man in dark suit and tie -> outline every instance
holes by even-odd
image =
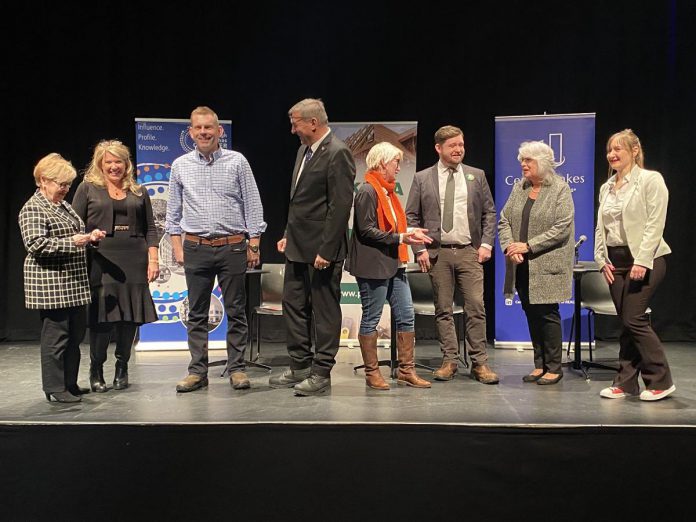
[[[490,260],[496,225],[496,210],[484,171],[462,163],[465,153],[463,132],[459,128],[447,125],[435,132],[435,148],[439,156],[438,164],[416,173],[409,194],[406,211],[408,226],[428,229],[433,242],[428,245],[414,245],[414,253],[422,271],[429,271],[433,288],[437,330],[443,357],[442,367],[434,372],[435,380],[450,381],[457,372],[458,346],[452,312],[455,284],[463,296],[466,327],[466,343],[472,363],[472,377],[485,384],[497,384],[500,378],[489,368],[486,347],[486,315],[483,297],[483,263]]]
[[[323,102],[318,99],[305,99],[294,105],[288,112],[292,133],[297,135],[301,142],[293,172],[288,218],[285,235],[278,243],[278,250],[286,256],[283,299],[283,312],[286,322],[288,351],[291,359],[289,370],[270,379],[269,386],[276,388],[294,388],[296,395],[318,395],[330,389],[330,374],[339,347],[341,322],[340,285],[344,260],[347,254],[347,226],[353,199],[355,166],[352,154],[348,147],[331,132]],[[312,352],[312,323],[315,327],[315,353]]]

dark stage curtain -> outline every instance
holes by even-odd
[[[695,7],[691,0],[672,0],[638,3],[632,0],[568,2],[479,1],[402,3],[250,2],[210,2],[205,4],[146,2],[135,4],[103,2],[78,11],[70,4],[31,0],[14,5],[15,14],[3,17],[0,33],[5,50],[1,83],[6,119],[3,131],[4,186],[0,194],[0,278],[0,340],[37,339],[39,330],[38,314],[24,310],[22,284],[23,250],[17,224],[17,212],[33,191],[32,167],[47,152],[58,151],[83,170],[97,140],[115,137],[134,147],[134,117],[186,118],[196,105],[209,105],[223,118],[233,120],[233,147],[247,156],[256,176],[269,225],[261,246],[262,261],[281,262],[274,245],[284,230],[291,171],[299,140],[290,134],[286,110],[303,97],[322,97],[334,121],[415,120],[419,122],[418,169],[436,161],[432,135],[440,125],[452,123],[465,129],[466,162],[485,169],[493,186],[495,115],[597,112],[596,191],[606,173],[605,142],[611,133],[631,126],[643,140],[647,166],[664,173],[671,197],[665,238],[675,252],[669,257],[667,279],[653,302],[653,324],[663,340],[696,341],[696,282],[692,268],[696,263],[696,229],[692,215],[696,192],[691,169],[696,102]],[[488,265],[486,286],[490,340],[493,335],[493,270]]]

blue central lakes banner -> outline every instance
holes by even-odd
[[[515,181],[522,178],[521,169],[517,156],[520,143],[532,140],[543,141],[553,149],[559,175],[565,178],[571,189],[575,207],[575,241],[584,234],[588,239],[579,247],[579,260],[593,260],[594,220],[594,167],[595,113],[573,114],[499,117],[495,117],[495,189],[496,205],[500,212],[508,198]],[[526,319],[517,293],[512,301],[506,303],[503,294],[505,271],[504,255],[497,246],[495,254],[495,341],[497,346],[510,346],[531,345]],[[560,304],[560,311],[563,323],[564,339],[568,339],[573,310],[574,299]]]

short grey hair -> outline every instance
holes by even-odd
[[[517,159],[519,163],[524,159],[532,159],[537,161],[539,177],[544,180],[551,175],[556,175],[555,168],[557,164],[555,161],[553,149],[542,141],[529,141],[521,143],[519,149]]]
[[[380,167],[382,163],[385,164],[396,158],[403,160],[403,153],[400,149],[388,142],[379,142],[371,148],[367,155],[366,160],[367,167],[371,170],[376,170]]]
[[[328,125],[328,117],[323,102],[319,99],[307,98],[293,105],[288,112],[288,116],[291,117],[294,112],[299,112],[301,118],[305,119],[316,118],[320,125]]]

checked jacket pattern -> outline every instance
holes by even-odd
[[[19,224],[23,242],[28,253],[24,263],[24,280],[25,304],[27,309],[53,309],[80,306],[91,302],[85,247],[77,247],[71,237],[78,233],[84,233],[84,223],[68,203],[62,201],[60,205],[55,205],[47,200],[38,190],[25,204],[19,214]]]

